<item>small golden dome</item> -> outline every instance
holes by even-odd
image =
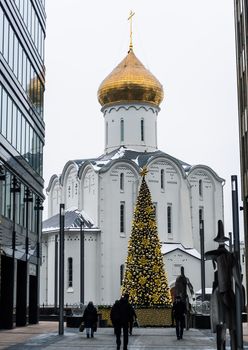
[[[159,106],[159,105],[163,99],[163,88],[159,81],[155,78],[151,72],[145,68],[135,55],[132,49],[130,49],[127,55],[107,77],[102,82],[98,90],[98,101],[102,106],[124,102],[144,102]]]

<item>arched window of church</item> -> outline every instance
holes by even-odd
[[[123,283],[124,277],[124,264],[123,264],[121,265],[120,266],[120,285],[124,284]]]
[[[124,119],[121,119],[120,122],[120,134],[121,142],[125,141],[124,140]]]
[[[201,178],[199,181],[199,196],[201,196],[202,198],[203,194],[203,186]]]
[[[77,195],[78,191],[78,184],[76,182],[75,187],[75,195]]]
[[[74,258],[70,257],[68,259],[68,288],[72,287],[73,285],[73,259]]]
[[[68,198],[70,198],[71,192],[71,188],[72,187],[68,186]]]
[[[167,206],[167,230],[168,234],[170,234],[171,236],[172,232],[172,206],[173,205],[169,204]]]
[[[142,117],[141,122],[141,141],[144,141],[144,120]]]
[[[199,225],[200,229],[204,228],[201,226],[203,226],[204,216],[204,211],[203,207],[200,207],[199,210]]]
[[[161,169],[160,175],[160,179],[161,189],[164,190],[164,169]]]
[[[121,202],[120,207],[120,233],[125,233],[125,202]]]
[[[124,173],[120,173],[120,190],[123,191],[124,191]]]

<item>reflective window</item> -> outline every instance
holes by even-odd
[[[202,186],[203,188],[202,184],[202,180],[200,178],[199,183],[199,196],[201,196],[201,198],[203,194],[203,190]]]
[[[164,190],[164,169],[161,169],[160,176],[161,189]]]
[[[9,29],[9,25],[6,17],[4,17],[4,36],[3,40],[4,38],[3,45],[3,55],[6,61],[8,61],[8,41]]]
[[[2,135],[6,138],[7,134],[7,95],[4,89],[2,91],[2,114],[1,131]]]
[[[123,191],[124,191],[124,173],[121,173],[120,176],[120,190]]]
[[[0,8],[0,51],[2,54],[3,50],[3,39],[4,31],[3,27],[4,25],[3,20],[4,22],[3,15],[3,11],[1,7]]]
[[[167,230],[168,234],[171,234],[172,232],[172,206],[171,204],[167,206]]]

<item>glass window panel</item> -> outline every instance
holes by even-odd
[[[20,154],[21,152],[21,144],[22,128],[22,116],[20,111],[18,109],[17,114],[17,150]]]
[[[13,65],[14,59],[13,54],[14,38],[14,33],[10,25],[9,30],[9,60],[8,58],[9,65],[13,71]]]
[[[5,216],[10,219],[11,219],[11,194],[10,190],[11,184],[11,174],[8,172],[6,172],[6,189],[5,195],[6,193],[5,202]]]
[[[34,42],[35,32],[35,12],[32,6],[32,17],[31,22],[32,20],[31,31],[31,35]]]
[[[7,123],[7,139],[11,144],[12,140],[12,107],[13,103],[10,97],[8,95],[8,106]]]
[[[5,216],[5,207],[6,191],[6,181],[0,181],[0,185],[1,191],[0,190],[1,198],[1,207],[0,205],[1,211],[1,215]]]
[[[22,129],[21,144],[21,154],[24,156],[26,152],[25,146],[26,144],[25,140],[26,128],[26,121],[24,117],[23,116],[22,114]]]
[[[39,162],[40,168],[39,166],[40,170],[39,173],[42,177],[43,173],[43,146],[44,146],[42,142],[40,140],[40,149]]]
[[[30,86],[30,71],[31,67],[30,62],[27,58],[27,87],[26,92],[28,93]]]
[[[2,117],[2,87],[0,84],[0,131],[1,131]]]
[[[38,44],[39,40],[38,36],[39,38],[39,23],[37,15],[36,17],[36,26],[35,39],[35,43],[37,50],[38,48]]]
[[[15,76],[18,77],[18,40],[15,34],[14,36],[14,64],[13,62],[14,67],[13,68]]]
[[[7,95],[4,89],[3,88],[2,95],[2,119],[1,128],[1,132],[6,139],[7,129]]]
[[[28,3],[27,5],[28,0],[23,0],[23,11],[24,15],[23,16],[24,22],[26,25],[27,21],[27,9]]]
[[[23,16],[24,8],[24,0],[19,0],[19,10],[20,12],[22,17],[25,17]]]
[[[30,142],[30,126],[28,122],[26,122],[26,149],[25,158],[29,163],[29,158],[30,148],[29,150]]]
[[[3,12],[2,8],[0,6],[0,52],[3,53],[3,37],[4,33],[3,26],[4,25]]]
[[[18,58],[18,79],[21,84],[22,82],[22,62],[23,54],[23,50],[20,44],[18,44],[19,49]]]
[[[13,110],[12,117],[12,143],[15,148],[17,148],[17,108],[15,104],[13,102],[13,108],[12,112]]]
[[[25,52],[23,50],[23,68],[22,81],[22,85],[25,91],[26,91],[27,87],[27,57]]]
[[[8,47],[9,31],[9,24],[7,19],[5,15],[4,18],[4,36],[3,51],[3,55],[6,61],[8,61]]]
[[[33,135],[33,129],[34,128],[30,127],[30,131],[29,144],[29,154],[30,152],[29,158],[31,166],[33,167],[33,144],[34,140]]]
[[[24,198],[24,186],[25,185],[21,184],[20,195],[20,199],[19,197],[20,201],[19,203],[20,211],[20,225],[23,226],[24,226],[25,219],[25,215]]]

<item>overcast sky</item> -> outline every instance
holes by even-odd
[[[93,0],[89,1],[77,0],[46,0],[47,21],[46,54],[45,60],[46,72],[45,115],[46,131],[46,144],[44,150],[44,176],[46,188],[52,175],[61,173],[65,164],[69,160],[101,156],[104,150],[104,121],[97,98],[97,89],[102,81],[127,54],[129,42],[129,23],[127,19],[131,8],[135,13],[133,24],[133,42],[135,54],[150,71],[156,76],[163,86],[165,95],[158,118],[158,148],[171,155],[192,165],[203,164],[210,166],[218,175],[226,180],[224,188],[225,220],[226,233],[232,231],[230,178],[233,173],[239,175],[239,150],[237,104],[235,42],[233,0],[153,0]],[[46,219],[47,209],[43,215]]]

